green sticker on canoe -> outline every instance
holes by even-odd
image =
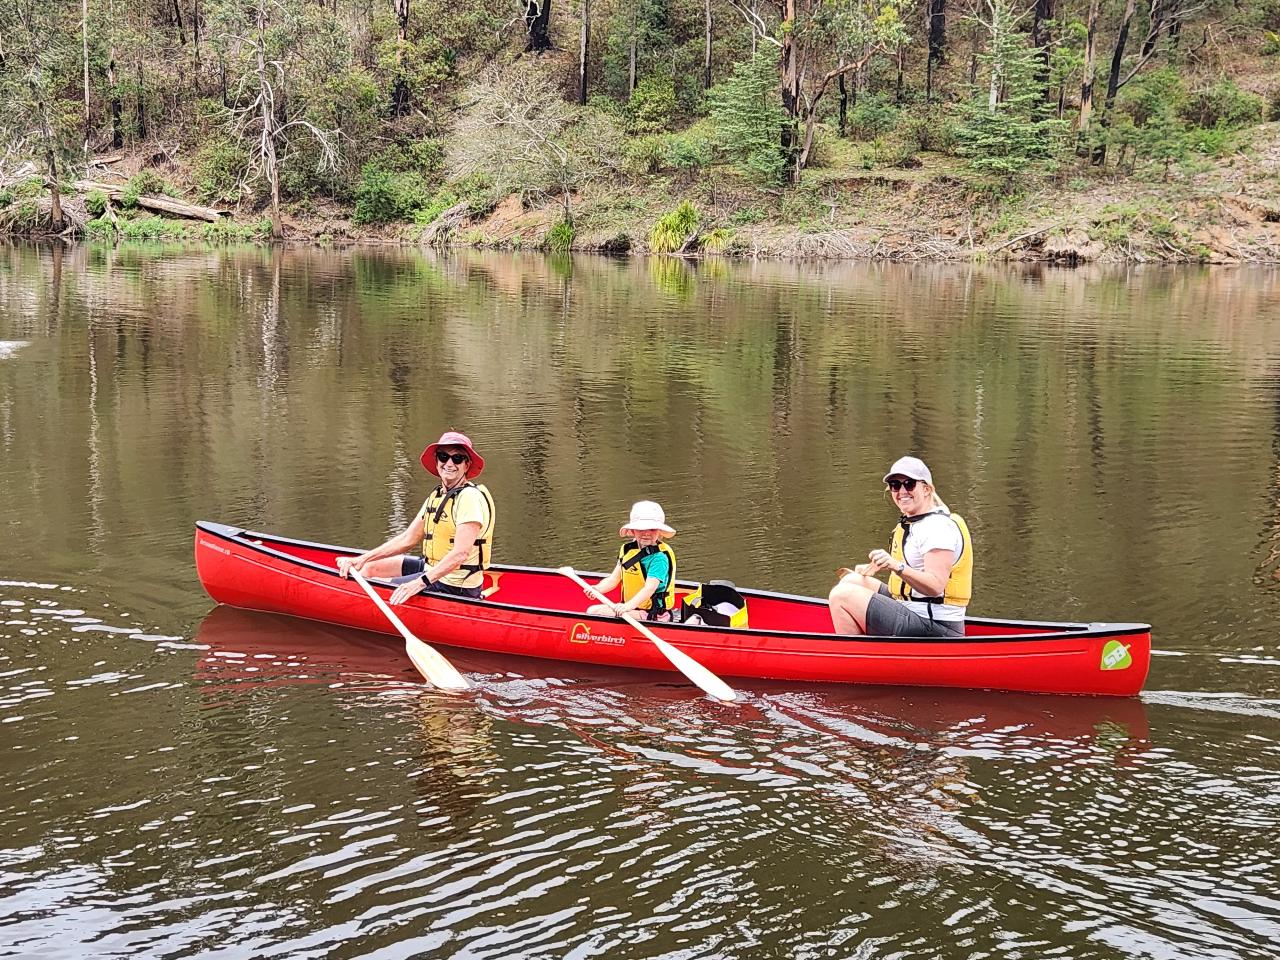
[[[1102,651],[1100,668],[1105,671],[1126,669],[1131,666],[1133,662],[1129,652],[1128,647],[1116,640],[1112,640],[1106,643]]]

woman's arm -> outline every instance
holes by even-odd
[[[869,561],[878,569],[887,569],[897,573],[915,593],[924,596],[939,596],[943,594],[954,563],[954,555],[952,549],[940,548],[927,551],[923,558],[924,570],[919,570],[902,563],[901,570],[898,563],[888,552],[880,549],[874,550],[869,554]]]
[[[424,517],[421,510],[407,528],[396,536],[389,539],[382,544],[354,558],[342,557],[338,559],[337,564],[341,576],[348,577],[350,571],[353,567],[361,572],[367,563],[410,551],[424,536]]]
[[[898,574],[911,588],[914,594],[922,596],[940,596],[944,594],[946,584],[954,565],[953,552],[947,549],[936,549],[926,552],[923,558],[924,570],[918,570],[908,566]]]

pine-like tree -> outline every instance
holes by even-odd
[[[964,118],[956,132],[957,152],[966,157],[974,170],[1006,180],[1038,167],[1042,168],[1054,160],[1061,148],[1066,131],[1066,124],[1055,117],[1044,101],[1041,63],[1036,49],[1030,45],[1026,34],[1017,29],[1019,17],[1008,0],[985,0],[986,15],[977,21],[990,37],[988,50],[978,58],[987,71],[986,90],[975,89],[963,109]]]
[[[755,57],[736,65],[728,78],[708,91],[710,114],[716,129],[717,147],[745,173],[770,183],[781,182],[788,159],[783,151],[781,135],[786,119],[778,95],[778,68],[776,52],[763,46]]]

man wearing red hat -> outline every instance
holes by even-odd
[[[366,577],[394,580],[400,584],[390,597],[391,604],[400,604],[422,591],[477,598],[481,596],[484,570],[491,564],[495,518],[494,500],[485,486],[474,481],[484,469],[484,460],[475,451],[467,435],[447,430],[436,443],[429,444],[420,458],[425,469],[441,480],[409,526],[400,534],[356,558],[338,558],[339,573],[345,578],[353,567]],[[407,554],[421,541],[422,557]]]

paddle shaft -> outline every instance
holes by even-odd
[[[731,702],[736,696],[733,690],[715,674],[692,658],[655,634],[642,623],[624,611],[618,615],[653,643],[673,665],[692,682],[713,698]],[[610,600],[593,586],[584,581],[571,567],[561,567],[558,572],[572,580],[604,604],[613,604]]]
[[[411,633],[386,602],[382,599],[359,571],[352,568],[349,573],[360,585],[405,640],[406,651],[415,666],[430,683],[439,688],[452,691],[469,689],[470,684],[443,655]]]

